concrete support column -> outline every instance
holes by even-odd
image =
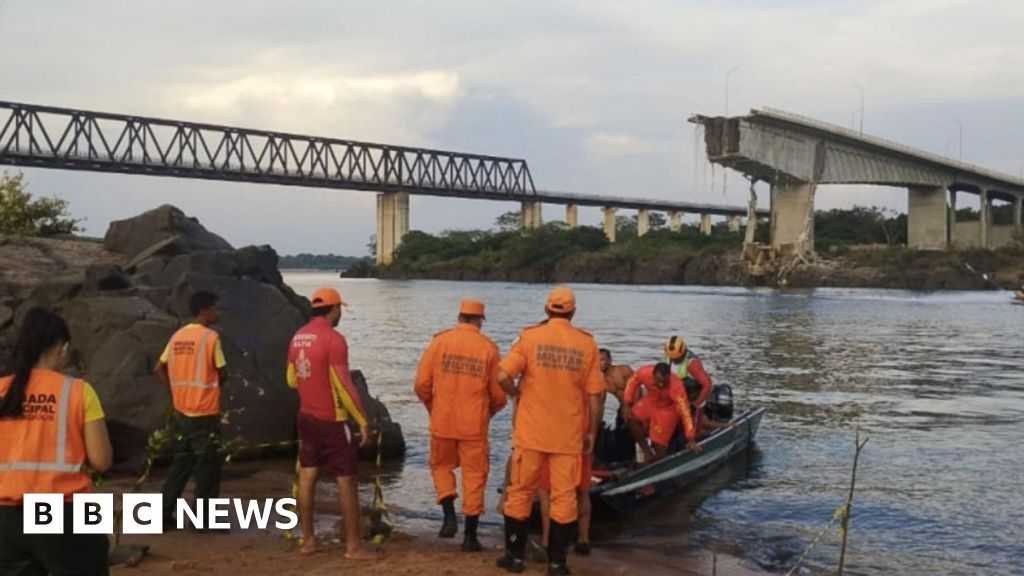
[[[669,213],[669,226],[671,231],[676,232],[681,229],[683,213],[678,211],[673,211]]]
[[[949,190],[949,204],[948,227],[948,244],[952,246],[956,245],[956,221],[957,199],[957,190]]]
[[[980,193],[979,241],[979,245],[983,248],[990,248],[990,243],[989,232],[991,225],[991,201],[987,190],[982,189]]]
[[[727,220],[728,228],[729,232],[739,232],[741,227],[740,217],[737,215],[730,215]]]
[[[403,237],[409,232],[409,194],[404,192],[396,193],[378,193],[377,200],[376,253],[376,264],[385,265],[392,263],[395,252],[399,246]]]
[[[611,243],[614,243],[616,238],[616,225],[615,221],[616,213],[616,208],[612,207],[605,207],[603,210],[603,227],[605,235]]]
[[[712,232],[712,227],[710,214],[700,214],[700,233],[706,236],[710,236]]]
[[[776,184],[771,186],[771,214],[770,233],[772,246],[777,249],[783,246],[791,246],[793,250],[800,254],[813,254],[814,246],[813,215],[813,184],[808,182],[787,184]]]
[[[649,232],[650,228],[649,211],[645,209],[639,209],[637,213],[637,231],[638,237],[643,236]]]
[[[578,224],[578,207],[573,204],[567,204],[566,207],[566,224],[569,229],[573,229],[577,228]]]
[[[1024,212],[1024,195],[1016,199],[1013,205],[1013,224],[1017,227],[1021,227],[1024,223],[1022,223],[1022,212]]]
[[[521,228],[526,229],[533,229],[538,228],[542,225],[541,208],[541,203],[537,201],[521,201]]]
[[[946,202],[946,187],[909,187],[908,192],[908,247],[921,250],[937,250],[946,248],[949,233],[948,226],[949,214]]]

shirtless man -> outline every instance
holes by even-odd
[[[612,394],[618,399],[620,408],[620,414],[624,405],[623,398],[627,383],[629,379],[633,374],[633,370],[627,365],[612,365],[612,357],[609,349],[599,348],[600,360],[600,366],[604,379],[607,392]],[[602,409],[604,407],[602,399]]]

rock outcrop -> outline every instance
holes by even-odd
[[[247,446],[267,447],[295,439],[296,396],[284,383],[289,338],[309,317],[309,302],[292,291],[283,281],[277,267],[277,255],[268,245],[236,249],[173,206],[164,206],[133,218],[112,223],[104,241],[0,238],[0,365],[4,365],[13,345],[17,322],[34,304],[54,308],[67,319],[73,336],[70,371],[92,382],[105,408],[118,465],[127,469],[140,465],[149,433],[164,423],[171,399],[151,372],[168,339],[188,316],[188,300],[195,291],[204,290],[219,294],[224,310],[219,330],[231,376],[221,395],[225,436],[242,438]],[[360,373],[353,373],[364,394],[372,422],[385,432],[384,453],[395,456],[405,450],[400,428],[391,422],[385,407],[370,397]]]

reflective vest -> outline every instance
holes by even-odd
[[[22,502],[25,493],[62,493],[68,502],[73,494],[91,492],[91,483],[82,470],[85,460],[83,382],[61,374],[45,370],[33,370],[27,387],[22,417],[0,419],[0,505],[16,505]],[[5,394],[13,377],[0,378],[0,390]]]
[[[189,416],[205,416],[218,414],[220,410],[219,400],[220,394],[218,371],[214,365],[213,352],[219,336],[214,330],[198,325],[190,325],[180,329],[173,335],[169,344],[168,371],[174,408],[179,412]]]
[[[688,369],[691,361],[698,357],[689,350],[687,350],[681,363],[677,364],[673,364],[671,360],[666,358],[666,362],[675,368],[677,377],[681,380],[683,384],[690,402],[695,402],[702,390],[700,385],[695,379],[690,376]]]

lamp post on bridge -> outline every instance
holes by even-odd
[[[854,86],[859,89],[860,97],[860,106],[859,127],[859,131],[861,136],[863,136],[864,105],[864,89],[860,84],[854,83]]]
[[[734,66],[727,71],[725,78],[724,111],[725,118],[729,116],[729,103],[730,81],[731,75],[738,70],[738,66]],[[727,192],[728,169],[723,167],[723,174],[722,187],[723,197]]]
[[[959,119],[952,119],[957,124],[958,128],[958,132],[959,146],[958,144],[959,161],[962,162],[963,160],[963,125]]]
[[[738,70],[738,67],[734,66],[727,71],[725,78],[724,111],[726,118],[729,114],[729,98],[730,78],[732,74]]]

